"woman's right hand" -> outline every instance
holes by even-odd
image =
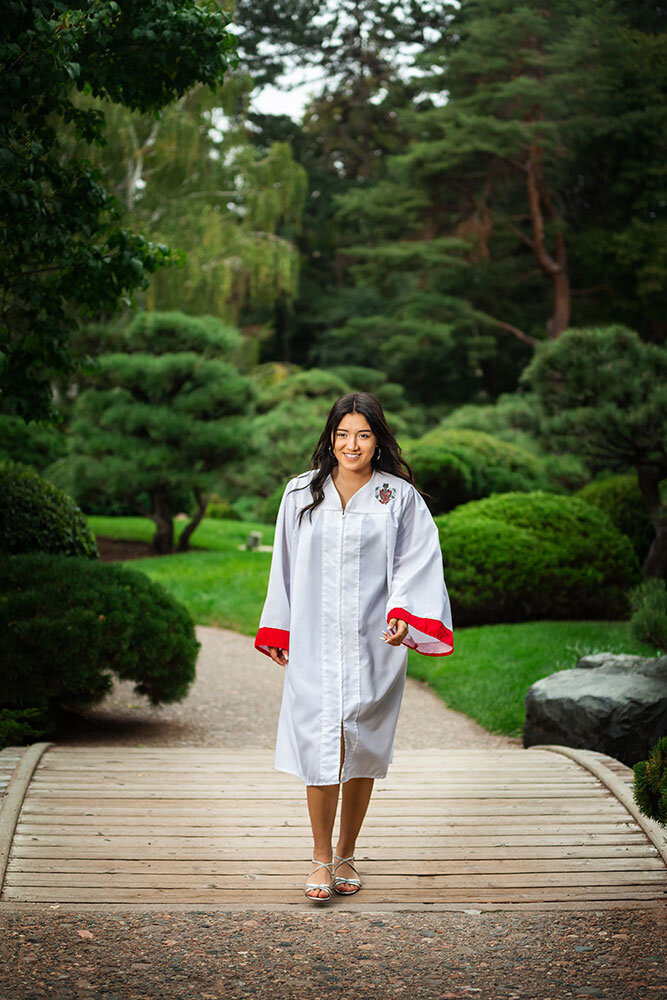
[[[272,647],[268,646],[269,654],[273,660],[281,666],[286,667],[288,660],[287,651],[276,647]]]

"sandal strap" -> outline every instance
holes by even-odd
[[[347,858],[342,858],[338,855],[334,855],[334,859],[339,858],[338,864],[334,865],[334,872],[344,863],[348,863],[356,872],[357,870],[354,864],[350,864],[356,859],[354,855],[350,856]],[[348,881],[346,878],[344,881]]]

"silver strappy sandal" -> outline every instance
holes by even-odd
[[[305,885],[304,892],[307,898],[317,903],[323,903],[329,900],[332,894],[332,888],[330,884],[319,884],[308,881]],[[333,872],[331,868],[334,862],[325,863],[317,862],[313,857],[311,859],[312,864],[325,868],[333,877]],[[313,895],[309,895],[308,890],[314,890],[312,889],[325,890],[327,894],[326,896]]]
[[[352,895],[357,893],[361,887],[361,879],[359,878],[336,876],[335,871],[344,863],[348,863],[356,873],[358,871],[352,862],[356,859],[353,855],[348,858],[343,858],[334,853],[334,861],[338,858],[338,863],[334,865],[334,875],[333,880],[334,890],[341,895]],[[338,886],[345,883],[355,884],[357,888],[350,890],[340,890]]]

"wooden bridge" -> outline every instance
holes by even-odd
[[[0,752],[0,909],[63,908],[279,909],[316,908],[302,894],[312,847],[303,782],[273,768],[273,750],[177,748],[79,748],[37,743]],[[364,886],[358,898],[335,897],[324,909],[341,905],[347,910],[590,909],[664,906],[667,901],[667,832],[640,814],[631,797],[632,770],[602,754],[559,747],[542,747],[529,750],[396,750],[387,778],[377,781],[355,854]]]

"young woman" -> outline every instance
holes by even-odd
[[[451,615],[437,528],[383,414],[379,401],[371,393],[350,393],[335,401],[312,457],[312,469],[288,481],[278,512],[267,594],[254,646],[286,669],[275,751],[275,768],[297,775],[304,781],[314,845],[311,870],[305,893],[316,901],[326,901],[334,891],[350,896],[362,887],[354,861],[355,843],[367,810],[375,778],[385,778],[393,753],[396,725],[405,684],[408,646],[426,655],[449,655],[453,650]],[[343,786],[339,837],[332,860],[332,836],[341,782]]]

